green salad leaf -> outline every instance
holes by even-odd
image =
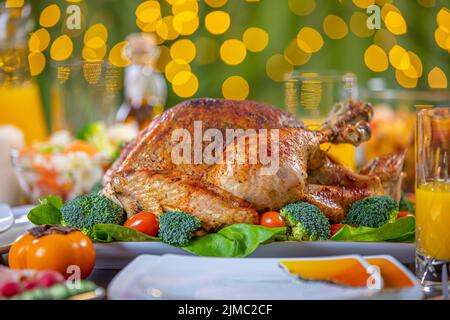
[[[129,242],[155,241],[159,241],[159,238],[149,236],[145,234],[130,228],[119,225],[113,224],[98,224],[93,226],[93,229],[90,235],[91,239],[96,242],[102,242],[106,243],[116,241],[124,242],[131,241]]]
[[[224,228],[216,233],[211,233],[201,237],[192,239],[190,244],[181,248],[183,249],[200,256],[223,257],[245,257],[252,253],[260,244],[275,240],[280,238],[284,238],[286,233],[286,228],[269,228],[257,225],[243,224],[236,224]]]
[[[60,209],[63,205],[63,201],[61,197],[52,195],[50,195],[39,199],[40,204],[34,208],[30,210],[27,216],[32,223],[36,225],[41,225],[46,224],[57,225],[61,224],[62,217]]]
[[[411,216],[406,216],[377,228],[363,227],[353,227],[349,225],[346,225],[335,234],[330,240],[337,241],[378,242],[382,241],[401,242],[413,242],[415,237],[415,217]]]

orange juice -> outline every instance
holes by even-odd
[[[335,160],[353,170],[357,169],[356,168],[356,147],[350,144],[345,144],[343,143],[339,144],[323,143],[321,145],[321,149],[328,152]],[[309,119],[305,120],[301,120],[312,130],[317,130],[324,121],[325,123],[325,119]]]
[[[419,186],[416,190],[416,206],[417,242],[418,250],[422,252],[426,256],[445,261],[450,261],[450,234],[449,230],[450,226],[450,183],[427,183]]]
[[[26,82],[20,85],[6,84],[0,86],[0,125],[7,124],[11,124],[23,130],[27,144],[31,144],[34,141],[44,141],[47,135],[47,130],[39,91],[37,86],[31,82]]]

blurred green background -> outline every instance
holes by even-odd
[[[319,0],[315,1],[299,0],[315,5],[311,12],[303,16],[293,13],[292,6],[299,5],[298,1],[276,0],[245,1],[241,0],[216,1],[226,3],[215,8],[200,0],[198,13],[200,25],[194,34],[161,43],[168,47],[176,40],[187,38],[194,42],[203,36],[214,39],[215,46],[207,48],[215,57],[211,63],[205,64],[196,63],[203,53],[201,48],[197,46],[197,57],[191,64],[192,71],[199,80],[199,87],[193,97],[222,97],[222,83],[230,76],[237,75],[243,77],[249,84],[249,98],[280,106],[284,104],[283,82],[271,80],[266,71],[266,64],[269,58],[275,54],[282,54],[292,39],[294,39],[301,28],[306,26],[314,28],[321,33],[324,43],[320,51],[314,54],[306,64],[292,68],[303,70],[346,70],[354,72],[357,76],[361,87],[366,87],[370,78],[381,77],[386,80],[389,88],[402,88],[395,77],[395,69],[391,66],[384,72],[373,72],[366,65],[364,59],[365,50],[374,42],[375,32],[367,37],[358,37],[352,30],[350,23],[352,15],[356,12],[366,13],[366,9],[356,6],[357,1],[347,0]],[[380,6],[391,3],[399,9],[407,25],[407,33],[395,36],[397,43],[406,49],[415,52],[421,59],[423,66],[423,74],[417,84],[416,89],[429,89],[428,74],[433,68],[438,67],[449,75],[450,65],[450,52],[438,46],[434,35],[437,28],[437,14],[441,9],[450,5],[449,0],[401,0],[389,1],[376,1]],[[86,23],[88,27],[96,23],[103,23],[108,29],[108,48],[125,39],[128,34],[140,31],[136,24],[135,10],[142,1],[138,0],[87,0],[81,2],[87,10]],[[220,59],[218,51],[221,44],[227,39],[242,39],[243,32],[250,27],[260,27],[269,34],[269,45],[261,52],[248,52],[243,62],[234,66],[227,65]],[[231,25],[225,33],[220,35],[212,35],[205,27],[204,19],[206,14],[215,10],[227,11],[231,18]],[[346,23],[350,32],[342,39],[334,40],[329,38],[323,31],[323,20],[330,14],[340,16]],[[38,76],[47,116],[50,117],[50,88],[52,80],[52,73],[47,63],[47,68]],[[37,22],[42,10],[51,4],[57,4],[63,12],[71,1],[39,0],[32,0],[33,14]],[[175,95],[168,82],[169,93],[167,106],[171,106],[185,99]],[[82,46],[82,32],[78,37],[74,37],[75,49],[72,58],[79,57]],[[171,1],[160,0],[162,16],[171,15]],[[58,25],[49,29],[53,40],[62,33],[61,27]],[[49,60],[48,49],[45,53]],[[386,28],[382,21],[382,29]]]

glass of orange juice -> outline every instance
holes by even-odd
[[[338,103],[345,103],[351,99],[357,100],[358,96],[357,78],[353,73],[332,71],[314,72],[309,72],[295,71],[288,75],[285,84],[285,102],[287,111],[297,115],[310,129],[318,129],[326,120],[333,106]],[[334,159],[352,169],[356,168],[356,150],[355,146],[348,144],[333,144],[325,143],[320,147],[333,156]]]
[[[450,105],[448,106],[419,106],[417,114],[416,145],[416,273],[424,287],[425,291],[432,292],[443,289],[444,295],[448,295],[448,277],[450,261]]]

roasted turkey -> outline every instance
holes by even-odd
[[[234,101],[204,98],[186,101],[166,111],[140,132],[139,136],[125,147],[120,157],[105,175],[103,193],[111,199],[121,204],[129,217],[141,211],[149,211],[159,214],[169,210],[178,209],[197,216],[205,230],[215,230],[234,223],[258,224],[258,213],[267,210],[276,210],[289,203],[300,201],[306,201],[319,207],[332,222],[340,222],[353,202],[369,196],[388,194],[399,199],[405,152],[387,155],[373,161],[357,173],[340,164],[319,147],[323,143],[349,143],[356,146],[370,138],[369,122],[373,113],[371,105],[352,101],[345,104],[337,104],[324,124],[316,131],[309,129],[293,115],[269,105],[251,101]],[[180,145],[191,148],[192,154],[175,153],[185,160],[174,157],[174,152]],[[211,150],[212,159],[202,159],[202,151]],[[204,135],[199,144],[198,128]],[[230,131],[236,134],[228,139]],[[268,158],[277,160],[269,163]],[[273,162],[277,164],[273,170]]]

